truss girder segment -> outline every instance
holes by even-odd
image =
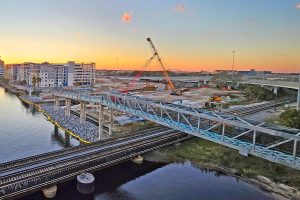
[[[266,159],[270,161],[282,164],[300,170],[300,157],[296,156],[297,146],[297,142],[300,141],[300,136],[286,133],[264,127],[253,125],[236,117],[233,119],[226,118],[221,115],[216,114],[205,111],[201,111],[179,106],[168,104],[155,100],[143,99],[143,98],[107,92],[103,92],[101,95],[97,96],[84,95],[60,93],[55,93],[55,96],[58,96],[70,98],[77,100],[89,101],[107,106],[154,122],[204,139],[238,150],[248,151],[249,154]],[[257,132],[294,141],[294,147],[291,151],[291,154],[277,150],[272,150],[260,144],[255,140]],[[225,126],[233,126],[253,132],[253,141],[249,142],[247,141],[243,141],[238,138],[231,137],[224,134],[225,130]],[[213,121],[219,125],[222,124],[224,128],[221,133],[216,132],[210,129],[209,130],[201,129],[201,126],[197,126],[202,119]],[[155,114],[155,109],[162,110],[167,114],[162,116]],[[197,119],[198,123],[195,125],[189,120],[190,118]],[[174,119],[170,116],[178,116],[178,113],[183,120]]]

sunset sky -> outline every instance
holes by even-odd
[[[116,69],[117,57],[119,61],[119,69],[140,69],[152,54],[145,37],[151,37],[168,69],[173,69],[193,71],[223,69],[231,69],[232,63],[232,50],[236,50],[236,70],[246,70],[253,68],[260,70],[272,70],[278,72],[300,72],[300,0],[185,0],[181,1],[169,0],[0,0],[0,55],[6,63],[30,62],[66,62],[70,60],[81,62],[96,62],[98,69]],[[159,70],[155,62],[146,69]]]

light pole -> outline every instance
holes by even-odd
[[[298,90],[297,103],[297,111],[300,111],[300,72],[299,75],[299,81]]]
[[[233,57],[232,70],[232,82],[233,80],[234,74],[234,70],[233,72],[235,65],[235,56],[236,50],[234,50],[232,51]]]

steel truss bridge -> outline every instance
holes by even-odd
[[[195,109],[190,107],[182,106],[142,97],[123,94],[116,92],[104,92],[100,94],[94,95],[88,92],[85,93],[81,92],[61,90],[56,90],[51,92],[55,96],[84,102],[88,102],[106,106],[120,111],[128,113],[182,132],[204,139],[238,150],[243,155],[248,156],[248,154],[290,167],[295,169],[300,170],[300,149],[297,145],[300,140],[300,132],[292,133],[277,129],[264,123],[253,122],[236,116],[223,114],[219,114],[201,109]]]

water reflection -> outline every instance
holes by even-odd
[[[0,138],[1,136],[0,145],[0,163],[48,152],[54,151],[68,147],[80,145],[80,142],[73,138],[71,138],[52,124],[51,122],[47,121],[44,115],[38,111],[36,107],[24,103],[17,98],[14,94],[10,94],[0,87]]]
[[[151,162],[146,162],[141,165],[137,165],[130,162],[126,162],[110,168],[105,169],[95,174],[96,178],[95,187],[95,192],[90,195],[82,195],[77,192],[75,180],[59,185],[59,191],[54,200],[62,200],[66,199],[75,200],[120,200],[151,199],[183,200],[181,199],[194,200],[202,199],[205,200],[213,200],[217,199],[228,200],[271,200],[271,197],[243,181],[230,176],[226,176],[225,174],[207,169],[198,168],[189,162],[168,164]],[[21,199],[24,200],[32,200],[43,199],[42,192],[38,192]]]

